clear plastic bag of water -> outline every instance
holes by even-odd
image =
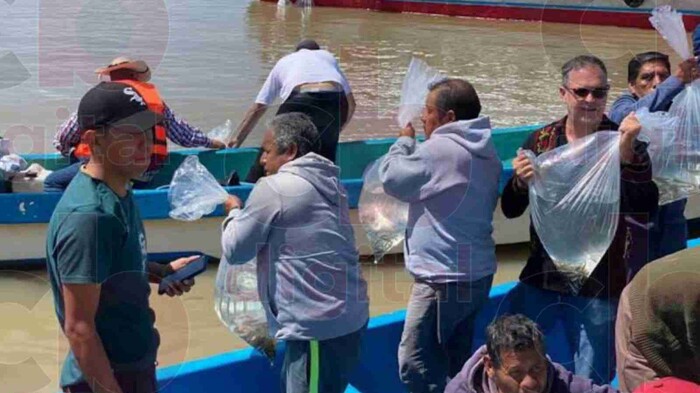
[[[677,169],[681,188],[686,187],[676,199],[682,199],[688,195],[700,192],[700,80],[696,80],[685,88],[674,100],[668,115],[678,118],[678,123],[673,136],[675,154],[668,158],[672,163],[673,167]],[[687,195],[683,194],[687,191]]]
[[[0,173],[4,174],[4,180],[9,180],[20,172],[24,170],[29,166],[26,160],[22,157],[18,155],[14,154],[8,154],[0,157]]]
[[[428,94],[430,85],[446,77],[429,66],[423,61],[416,58],[412,58],[403,81],[401,95],[400,104],[397,119],[398,126],[402,128],[407,126],[409,122],[420,115],[425,104],[425,100]]]
[[[275,358],[276,341],[269,334],[266,316],[263,305],[258,295],[257,265],[255,260],[239,265],[230,265],[222,255],[217,274],[215,288],[215,302],[214,306],[216,313],[221,321],[230,331],[238,336],[273,362]]]
[[[384,156],[369,164],[363,174],[363,184],[358,205],[359,219],[367,235],[376,263],[388,252],[404,240],[408,217],[408,204],[401,201],[385,193],[379,174],[379,166]]]
[[[600,261],[611,244],[617,229],[620,197],[620,175],[619,132],[601,131],[537,156],[531,151],[524,152],[534,165],[535,177],[529,182],[529,197],[532,221],[540,240],[559,271],[564,274],[573,293],[577,293]]]
[[[168,191],[168,198],[171,209],[169,214],[171,218],[184,221],[194,221],[214,211],[218,205],[222,204],[228,199],[228,194],[209,171],[199,161],[197,156],[192,155],[187,157],[175,172]]]
[[[685,60],[693,57],[690,47],[686,31],[682,17],[683,15],[675,10],[670,5],[658,6],[652,11],[652,15],[649,19],[651,23],[654,27],[680,57]]]
[[[699,157],[686,150],[687,146],[694,144],[692,139],[683,134],[685,130],[679,128],[679,119],[666,112],[658,112],[650,113],[647,108],[643,108],[635,113],[642,126],[642,130],[638,139],[648,143],[647,150],[651,160],[654,180],[659,189],[659,204],[664,205],[687,197],[697,190],[698,183],[697,178],[700,173],[693,174],[691,161],[695,160],[697,166]]]
[[[224,124],[222,124],[212,129],[207,135],[210,139],[214,140],[218,140],[226,143],[230,138],[232,134],[232,124],[230,119],[227,119]]]
[[[637,115],[643,127],[641,138],[649,142],[649,149],[655,181],[660,191],[660,204],[662,205],[686,198],[691,194],[700,192],[700,82],[696,81],[689,85],[674,99],[668,115],[640,111]],[[650,18],[652,25],[682,59],[688,59],[693,56],[682,17],[682,14],[676,11],[668,4],[654,9]]]

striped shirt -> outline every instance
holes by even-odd
[[[163,124],[166,130],[167,136],[170,140],[178,145],[185,147],[211,147],[212,140],[204,134],[201,130],[188,124],[185,120],[178,117],[175,114],[166,104],[164,110],[164,117]],[[54,146],[63,156],[69,156],[72,150],[80,143],[81,135],[77,119],[77,113],[73,113],[58,129],[53,142]]]

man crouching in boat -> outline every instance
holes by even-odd
[[[129,188],[130,180],[144,172],[149,164],[154,128],[162,117],[149,110],[144,102],[127,84],[104,82],[89,90],[80,102],[77,120],[92,153],[87,164],[82,167],[60,200],[51,218],[47,235],[47,265],[58,319],[71,347],[61,373],[60,384],[65,392],[150,393],[156,391],[156,354],[160,340],[154,325],[155,317],[149,306],[150,282],[157,283],[163,277],[185,266],[197,257],[181,258],[165,266],[147,262],[146,241],[142,220]],[[193,282],[174,283],[168,290],[170,297],[188,291]]]
[[[571,373],[561,365],[551,361],[546,354],[546,347],[543,335],[534,322],[521,314],[500,317],[489,325],[486,332],[486,344],[478,349],[456,377],[450,381],[444,393],[614,393],[618,391],[606,385],[598,386],[588,379]]]
[[[361,274],[349,213],[347,194],[339,180],[339,168],[329,160],[315,153],[318,133],[309,116],[299,113],[276,115],[264,136],[260,161],[267,175],[255,184],[244,208],[239,198],[232,195],[225,204],[228,215],[223,224],[223,253],[230,264],[244,264],[257,256],[260,297],[265,307],[271,336],[287,342],[282,374],[282,391],[289,393],[305,392],[342,393],[347,387],[349,375],[359,361],[360,341],[368,320],[367,285]]]
[[[538,155],[600,131],[620,130],[621,180],[618,225],[611,245],[578,293],[573,293],[565,273],[559,272],[531,223],[530,228],[530,255],[520,277],[520,282],[508,295],[512,313],[521,313],[536,321],[547,334],[558,326],[557,321],[562,323],[569,345],[575,374],[592,379],[595,383],[607,383],[613,378],[615,367],[614,354],[614,322],[619,296],[626,283],[629,266],[641,266],[647,261],[634,259],[645,258],[649,238],[647,224],[658,207],[658,190],[652,179],[651,163],[644,144],[635,140],[642,127],[632,113],[619,127],[604,115],[609,88],[606,67],[601,60],[593,56],[578,56],[566,62],[562,68],[562,83],[559,93],[567,108],[567,116],[532,133],[522,146]],[[534,166],[520,151],[513,161],[514,174],[503,189],[501,207],[506,218],[520,217],[529,206],[528,183],[534,176]]]
[[[459,79],[446,79],[431,86],[421,118],[424,125],[426,141],[418,147],[415,138],[415,131],[411,125],[405,128],[380,165],[380,177],[386,193],[410,204],[404,254],[407,268],[414,279],[398,355],[401,380],[410,392],[442,392],[449,378],[459,371],[471,352],[474,318],[488,298],[496,267],[495,244],[492,238],[492,220],[498,197],[498,186],[502,166],[491,137],[490,118],[479,116],[481,107],[478,95],[470,83]]]

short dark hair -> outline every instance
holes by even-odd
[[[499,317],[488,326],[486,330],[486,341],[487,351],[495,367],[500,367],[501,363],[501,355],[507,351],[519,352],[531,349],[535,349],[544,355],[546,351],[543,335],[534,321],[520,314],[513,315],[504,315]]]
[[[297,145],[297,153],[295,158],[301,157],[311,152],[317,152],[319,143],[318,132],[316,127],[308,115],[298,112],[292,112],[275,116],[270,122],[270,126],[273,130],[275,143],[278,152],[282,153],[287,152],[291,149],[293,145]]]
[[[476,91],[470,83],[462,79],[450,78],[446,78],[430,85],[429,90],[431,93],[436,92],[436,106],[445,113],[451,110],[455,113],[456,120],[470,120],[478,117],[481,111],[481,107],[480,100]]]
[[[586,67],[595,66],[602,70],[605,79],[607,82],[607,69],[603,61],[597,57],[592,55],[581,55],[573,58],[565,63],[562,67],[562,83],[565,87],[569,81],[569,75],[571,71],[578,70]]]
[[[304,39],[297,44],[295,51],[298,51],[303,49],[312,50],[319,50],[320,48],[319,44],[314,40],[310,39]]]
[[[628,82],[631,83],[635,81],[639,75],[641,69],[644,64],[654,61],[662,62],[670,72],[671,66],[668,55],[658,52],[651,51],[638,54],[633,57],[628,64]]]

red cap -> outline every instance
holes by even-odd
[[[673,377],[666,377],[660,379],[647,382],[637,388],[633,393],[700,393],[700,385]]]

